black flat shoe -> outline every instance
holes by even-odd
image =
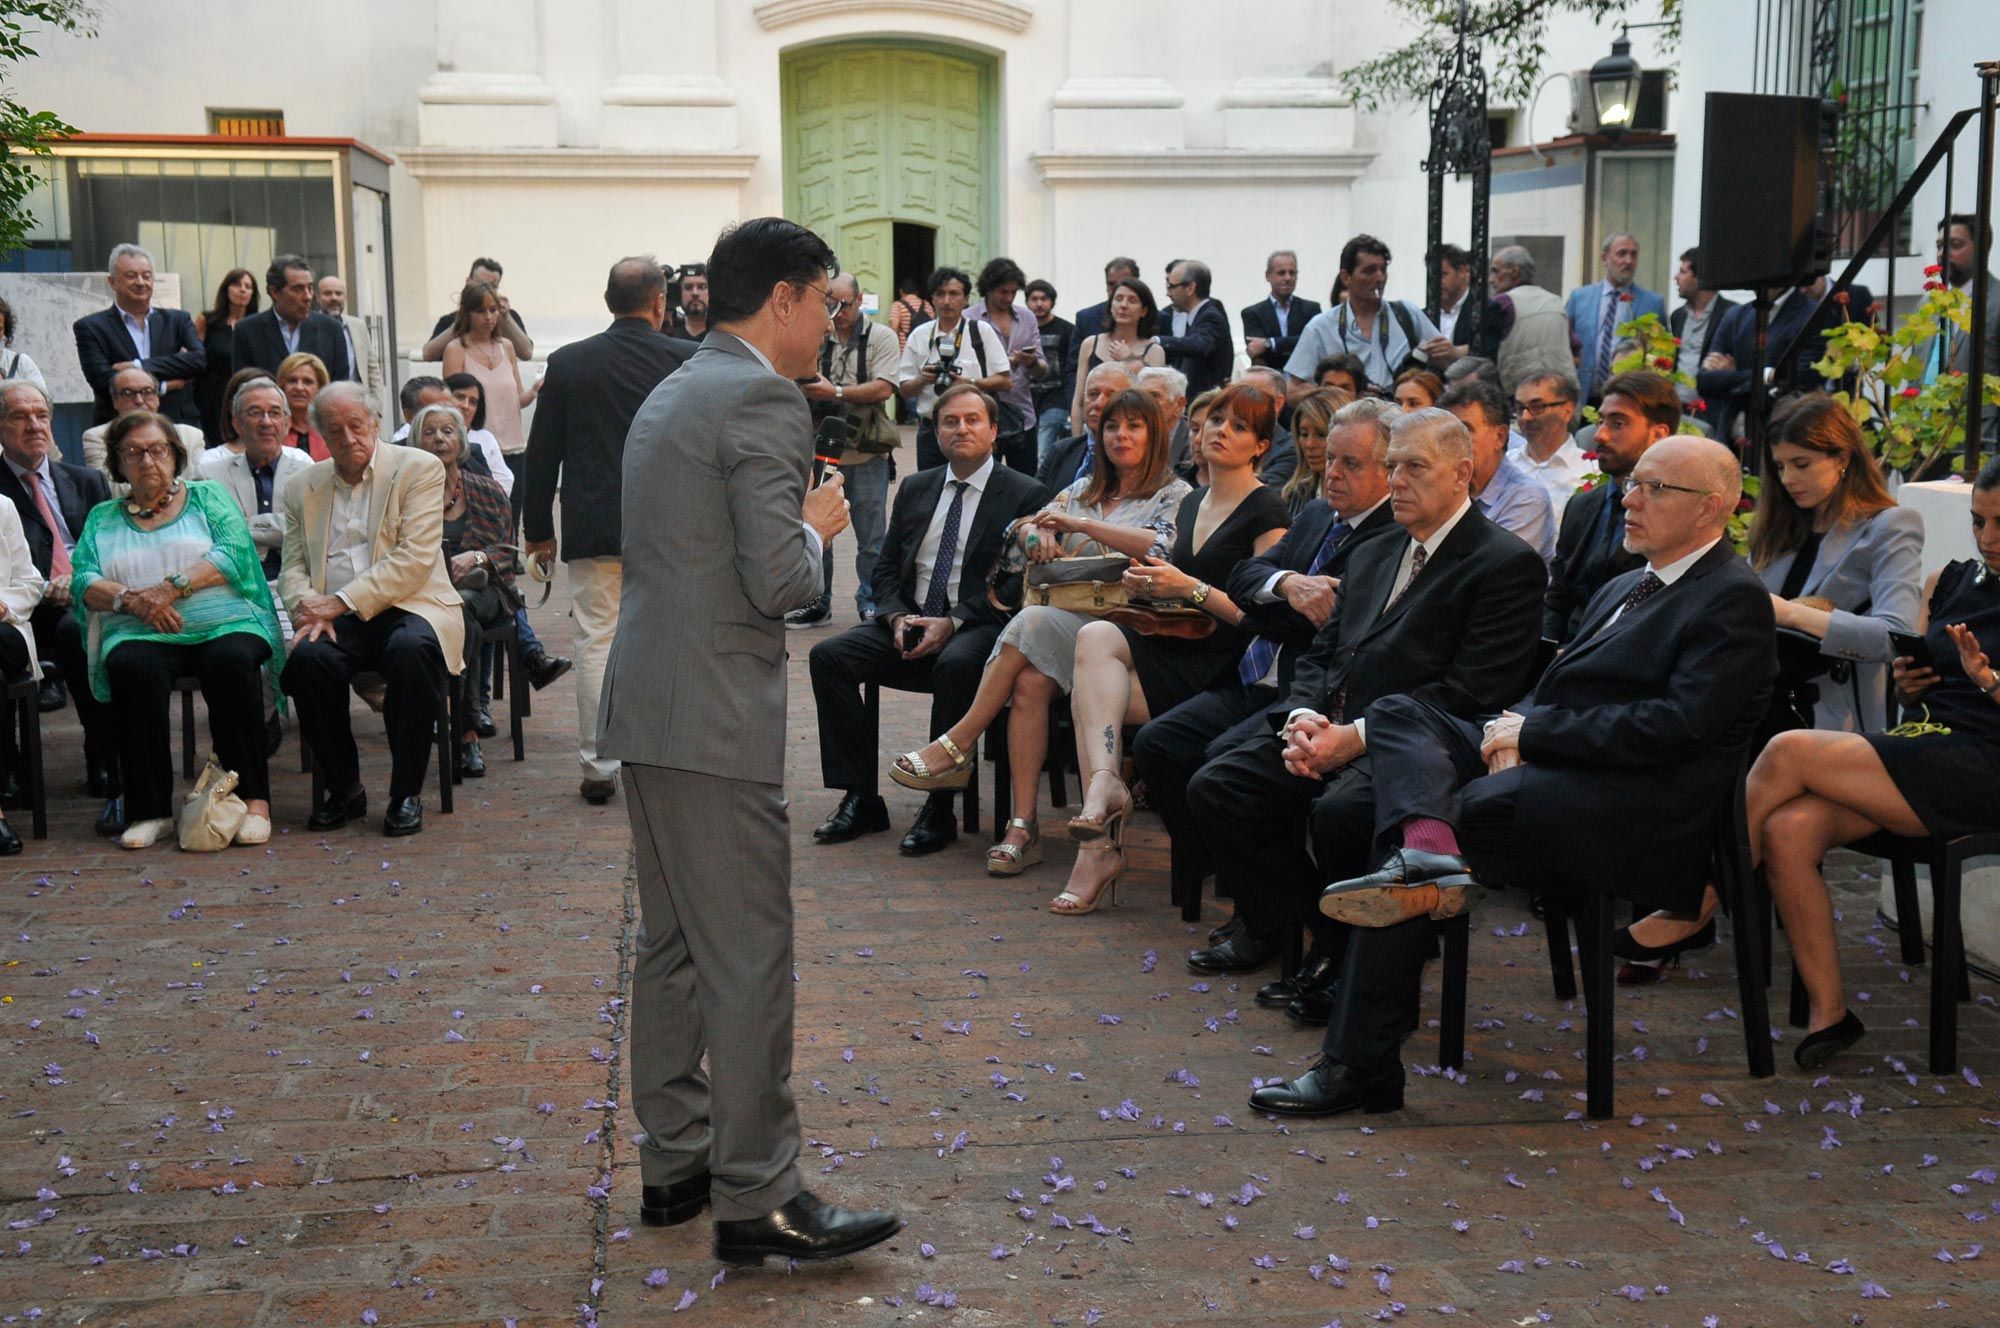
[[[95,822],[93,828],[97,834],[108,837],[120,836],[128,826],[123,806],[122,797],[111,797],[104,803],[99,816]]]
[[[1297,971],[1289,977],[1281,977],[1259,988],[1253,997],[1254,1003],[1263,1008],[1284,1009],[1308,989],[1324,984],[1333,968],[1333,959],[1314,950],[1307,955]]]
[[[904,1228],[904,1220],[895,1212],[847,1210],[823,1203],[809,1192],[802,1191],[780,1208],[757,1219],[715,1222],[715,1256],[730,1265],[758,1265],[770,1257],[805,1262],[832,1260],[852,1255],[891,1238]]]
[[[342,828],[351,821],[365,818],[367,807],[365,788],[357,785],[345,795],[327,794],[322,803],[309,817],[306,826],[308,830],[322,831]]]
[[[820,844],[836,844],[850,841],[864,834],[884,832],[891,827],[885,800],[880,795],[866,795],[850,791],[845,794],[836,811],[813,831],[813,839]]]
[[[1677,959],[1681,954],[1706,948],[1715,944],[1717,939],[1717,922],[1712,916],[1708,922],[1693,933],[1677,941],[1661,946],[1650,946],[1639,943],[1633,939],[1630,927],[1621,928],[1614,936],[1613,955],[1622,960],[1656,963]]]
[[[458,769],[463,778],[483,778],[487,772],[479,742],[475,740],[461,743],[458,754]]]
[[[406,797],[391,800],[383,822],[383,834],[388,837],[404,837],[420,833],[423,828],[421,802],[418,797]]]
[[[0,856],[10,856],[22,853],[24,847],[20,838],[7,821],[0,819]]]
[[[63,682],[56,678],[50,677],[44,679],[38,691],[37,698],[38,711],[45,714],[62,709],[67,703]]]
[[[706,1169],[693,1177],[665,1186],[642,1186],[641,1220],[645,1225],[655,1227],[671,1227],[693,1220],[709,1203],[711,1175]]]
[[[498,729],[491,716],[488,702],[482,701],[477,708],[474,718],[474,730],[480,739],[497,737]]]
[[[1280,1115],[1320,1118],[1360,1109],[1369,1114],[1400,1110],[1404,1104],[1404,1071],[1400,1063],[1367,1074],[1324,1057],[1299,1078],[1288,1083],[1261,1087],[1248,1100],[1254,1109]]]
[[[1810,1071],[1819,1069],[1839,1054],[1854,1046],[1865,1034],[1865,1025],[1848,1009],[1839,1023],[1804,1037],[1795,1048],[1794,1057],[1796,1064],[1802,1069]]]
[[[908,832],[899,843],[899,852],[905,856],[922,856],[937,852],[955,842],[958,837],[957,819],[948,801],[927,800]]]
[[[536,691],[542,690],[571,670],[573,662],[569,657],[551,656],[543,652],[536,652],[524,659],[523,664],[531,686]]]
[[[1281,947],[1280,938],[1259,939],[1251,936],[1245,932],[1206,949],[1194,951],[1188,957],[1187,964],[1190,970],[1199,974],[1229,974],[1255,971],[1266,966],[1278,957]]]

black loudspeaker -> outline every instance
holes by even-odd
[[[1818,98],[1710,92],[1706,95],[1700,236],[1702,285],[1714,289],[1800,286],[1828,270],[1831,255],[1830,234],[1820,221],[1826,140],[1825,104]]]

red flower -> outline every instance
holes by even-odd
[[[1833,297],[1836,303],[1845,306],[1849,304],[1850,300],[1850,292],[1843,290],[1835,292]]]
[[[1599,454],[1594,451],[1580,453],[1583,460],[1594,462],[1598,459]]]
[[[1669,357],[1656,357],[1653,361],[1654,365],[1662,370],[1666,370],[1672,368],[1673,360]]]
[[[1921,395],[1920,389],[1914,385],[1903,388],[1900,395],[1906,398],[1915,398]]]
[[[1928,265],[1924,268],[1924,274],[1928,277],[1935,277],[1942,274],[1942,266],[1934,264]]]
[[[1934,291],[1942,289],[1942,284],[1935,280],[1926,280],[1923,284],[1924,291]]]
[[[1629,291],[1622,291],[1619,295],[1620,302],[1629,303],[1633,302],[1635,298],[1633,294]]]
[[[1590,491],[1597,487],[1597,480],[1585,480],[1579,484],[1577,492],[1581,493]]]
[[[1691,402],[1691,409],[1697,413],[1706,413],[1708,406],[1704,399],[1697,397]]]
[[[1683,343],[1679,337],[1675,337],[1670,340],[1673,346],[1678,347]]]
[[[1748,513],[1754,511],[1755,501],[1753,497],[1746,493],[1740,497],[1737,509],[1737,513]]]

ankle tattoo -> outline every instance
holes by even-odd
[[[1107,755],[1113,754],[1115,747],[1116,732],[1114,726],[1106,725],[1103,729],[1104,750]]]

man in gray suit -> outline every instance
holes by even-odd
[[[700,350],[654,389],[634,419],[623,455],[623,576],[617,632],[603,681],[598,752],[625,763],[643,926],[633,979],[633,1103],[642,1128],[642,1219],[652,1226],[690,1221],[713,1202],[716,1257],[730,1263],[841,1258],[890,1238],[903,1224],[894,1213],[839,1210],[801,1188],[797,1115],[790,1087],[794,1012],[788,819],[782,784],[786,720],[784,615],[818,599],[822,549],[849,521],[838,473],[807,492],[814,426],[797,380],[811,377],[831,319],[832,252],[813,232],[781,218],[757,218],[723,233],[708,261],[711,330]]]

